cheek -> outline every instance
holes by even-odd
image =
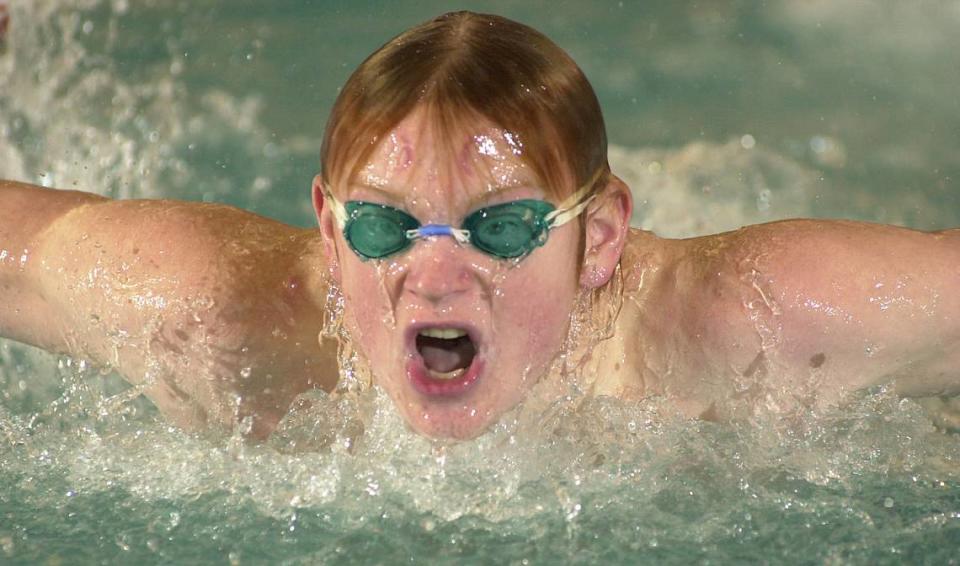
[[[525,346],[531,360],[543,358],[551,359],[561,347],[566,334],[570,316],[579,288],[577,279],[576,232],[560,235],[552,245],[537,251],[545,253],[527,259],[532,263],[524,267],[526,276],[517,278],[511,285],[511,298],[509,308],[525,339]]]
[[[391,310],[389,301],[381,284],[376,270],[370,265],[349,263],[343,266],[341,286],[344,296],[348,327],[352,334],[368,357],[373,353],[382,349],[384,337],[392,328],[389,322]]]
[[[502,291],[501,315],[500,320],[509,320],[515,328],[504,347],[527,361],[540,365],[546,360],[551,359],[562,345],[565,335],[576,292],[576,285],[571,281],[563,281],[549,277],[535,276],[518,280]]]

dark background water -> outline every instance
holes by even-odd
[[[349,73],[374,49],[407,27],[454,8],[503,14],[540,29],[572,54],[594,84],[606,113],[611,142],[629,148],[679,148],[698,141],[721,143],[750,134],[758,146],[810,167],[823,177],[811,211],[815,214],[903,222],[919,228],[944,228],[960,222],[960,61],[960,8],[956,1],[895,2],[811,1],[526,1],[380,1],[234,0],[229,2],[168,0],[140,2],[86,0],[87,9],[58,8],[52,11],[75,16],[61,20],[78,29],[73,39],[89,51],[82,65],[109,69],[113,77],[127,84],[151,83],[175,69],[175,100],[189,112],[210,113],[209,94],[218,92],[246,105],[238,113],[254,113],[258,138],[244,139],[249,127],[219,136],[215,126],[199,136],[160,137],[192,173],[183,179],[166,173],[162,164],[151,171],[169,196],[226,200],[303,225],[312,223],[306,196],[309,181],[318,168],[319,143],[330,106]],[[269,177],[270,190],[252,190],[258,176]],[[18,23],[26,27],[37,10]]]

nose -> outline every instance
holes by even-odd
[[[468,258],[469,253],[450,236],[436,236],[422,239],[414,245],[408,256],[408,269],[404,285],[406,291],[430,303],[438,304],[461,295],[469,290],[474,279]]]

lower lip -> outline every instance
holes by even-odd
[[[407,365],[407,375],[414,388],[423,395],[433,397],[456,397],[468,390],[478,378],[483,368],[483,363],[476,355],[471,364],[460,377],[452,379],[439,379],[432,377],[425,366],[421,357],[417,355],[411,358]]]

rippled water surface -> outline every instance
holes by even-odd
[[[148,401],[128,395],[121,379],[75,360],[57,358],[9,341],[0,341],[0,563],[152,562],[309,563],[733,563],[956,563],[960,552],[960,436],[937,430],[921,406],[881,390],[866,393],[844,408],[719,425],[678,419],[654,400],[640,404],[579,397],[576,391],[544,410],[522,407],[478,441],[439,447],[409,433],[378,391],[332,398],[316,394],[312,408],[290,415],[281,433],[263,446],[184,433],[166,425]],[[842,216],[932,229],[960,225],[960,79],[952,53],[960,52],[960,2],[822,2],[467,2],[464,7],[502,13],[538,27],[570,51],[593,81],[607,113],[613,169],[635,188],[636,224],[670,236],[686,236],[791,216]],[[442,2],[225,2],[154,0],[13,0],[11,29],[0,53],[0,177],[121,197],[167,197],[228,202],[305,227],[312,223],[308,193],[326,113],[346,75],[373,49],[406,27],[444,10]]]

